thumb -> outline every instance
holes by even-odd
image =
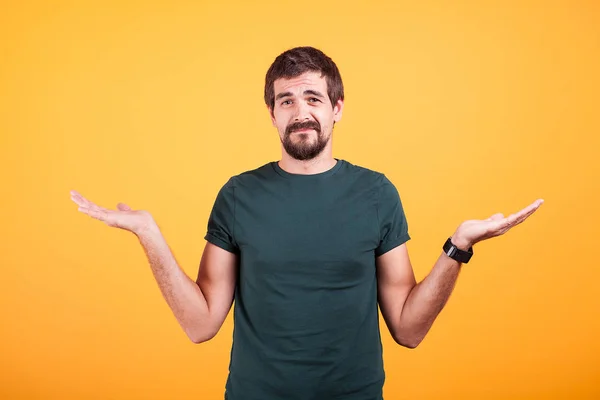
[[[123,203],[118,203],[117,205],[117,209],[121,211],[131,211],[131,208],[127,205]]]
[[[497,213],[486,219],[486,221],[490,221],[497,220],[504,218],[504,217],[503,213]]]

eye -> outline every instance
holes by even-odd
[[[314,102],[321,102],[320,99],[316,98],[317,97],[313,97],[309,99],[309,101]]]
[[[283,105],[291,104],[291,100],[285,100],[280,104]]]

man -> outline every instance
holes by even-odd
[[[421,342],[449,297],[463,263],[468,262],[475,243],[502,234],[531,215],[544,200],[538,200],[517,213],[506,217],[496,214],[485,220],[470,220],[461,224],[446,242],[430,274],[420,283],[416,283],[406,246],[409,236],[407,222],[397,190],[383,174],[332,157],[332,134],[334,125],[342,118],[344,95],[341,77],[335,63],[319,50],[309,47],[290,49],[278,56],[266,74],[265,101],[282,143],[282,159],[232,177],[219,192],[209,219],[206,242],[196,282],[192,281],[179,267],[151,215],[119,203],[116,211],[101,208],[72,191],[72,198],[83,212],[106,223],[135,233],[143,246],[160,289],[178,321],[194,343],[208,341],[217,334],[235,299],[233,342],[225,398],[231,400],[314,399],[381,400],[384,375],[378,315],[378,305],[393,339],[402,346],[414,348]]]

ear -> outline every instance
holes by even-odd
[[[341,98],[335,104],[334,108],[333,109],[334,116],[333,117],[334,123],[340,121],[342,117],[344,102]]]
[[[273,110],[270,106],[267,106],[271,120],[273,126],[276,126],[276,123],[274,115]]]

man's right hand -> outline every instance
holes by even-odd
[[[76,191],[71,191],[71,199],[79,206],[78,210],[111,226],[127,230],[136,234],[145,251],[155,278],[164,297],[179,323],[193,343],[203,343],[216,335],[223,323],[233,303],[237,277],[238,256],[207,241],[202,257],[196,282],[190,279],[179,266],[160,230],[150,214],[143,210],[133,210],[125,204],[119,203],[116,210],[105,209],[88,200]]]
[[[132,210],[128,205],[121,203],[117,203],[117,210],[112,210],[101,207],[92,202],[84,197],[75,190],[70,191],[72,200],[79,206],[78,211],[104,222],[109,226],[115,227],[130,231],[138,236],[156,225],[150,213],[144,210]]]

